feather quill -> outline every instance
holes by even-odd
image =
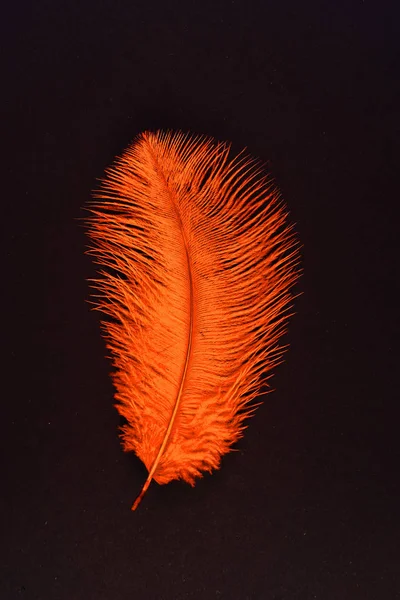
[[[91,252],[102,269],[93,284],[97,290],[96,305],[104,314],[103,331],[113,360],[116,407],[126,421],[121,434],[124,450],[135,452],[148,469],[148,477],[132,508],[136,509],[152,479],[162,485],[179,478],[191,484],[205,472],[219,468],[222,457],[243,434],[245,420],[255,409],[254,401],[272,370],[280,361],[285,348],[279,345],[279,339],[286,330],[292,296],[290,290],[298,276],[299,251],[293,227],[287,224],[287,213],[278,191],[264,173],[261,164],[242,153],[232,160],[229,144],[217,142],[211,138],[159,131],[142,133],[107,172],[89,207],[88,234],[91,240]]]

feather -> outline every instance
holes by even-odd
[[[229,144],[217,142],[211,138],[159,131],[142,133],[107,172],[89,207],[88,232],[91,242],[90,252],[102,268],[93,284],[98,293],[94,304],[104,313],[103,326],[105,338],[113,360],[116,407],[126,421],[121,434],[124,451],[134,451],[148,469],[148,477],[132,509],[136,509],[152,479],[162,485],[179,478],[193,485],[202,474],[219,468],[222,457],[243,434],[245,419],[254,412],[256,398],[272,370],[281,360],[284,348],[277,342],[286,329],[292,297],[290,290],[298,276],[299,251],[293,227],[287,224],[287,214],[279,192],[263,172],[263,166],[243,153],[232,159]]]

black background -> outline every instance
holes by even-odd
[[[2,69],[2,300],[2,338],[5,355],[2,401],[1,555],[0,600],[250,599],[271,600],[390,600],[400,597],[399,437],[397,367],[399,354],[397,249],[398,245],[399,15],[394,3],[353,0],[260,1],[72,2],[38,1],[5,4],[1,24],[4,65]],[[103,171],[140,131],[157,128],[170,128],[207,134],[230,142],[267,162],[281,189],[303,246],[303,275],[288,338],[290,348],[272,383],[276,391],[266,397],[235,452],[225,457],[220,471],[201,480],[194,489],[182,483],[151,487],[139,509],[134,514],[129,509],[145,478],[145,469],[136,457],[122,454],[118,437],[119,417],[113,406],[113,392],[97,313],[89,311],[87,279],[95,270],[85,251],[86,237],[79,221],[84,206]]]

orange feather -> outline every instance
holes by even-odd
[[[298,276],[299,251],[292,226],[287,225],[287,215],[279,193],[271,184],[256,161],[243,155],[230,160],[230,146],[205,137],[195,137],[173,132],[142,133],[109,170],[90,207],[89,230],[91,252],[103,269],[94,284],[99,293],[95,303],[107,316],[103,323],[107,345],[113,357],[117,409],[127,420],[122,436],[124,450],[135,452],[148,469],[148,477],[132,509],[137,507],[152,479],[163,485],[174,479],[182,479],[191,484],[205,472],[219,468],[221,458],[242,435],[245,420],[255,409],[254,401],[262,385],[261,375],[268,374],[280,362],[284,349],[278,342],[286,327],[292,297],[290,291]]]

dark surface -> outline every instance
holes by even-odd
[[[399,110],[399,13],[386,2],[345,0],[261,2],[52,2],[13,3],[3,9],[1,28],[5,65],[2,71],[2,268],[2,341],[6,356],[2,407],[1,550],[0,599],[9,600],[225,599],[230,600],[391,600],[400,597],[399,391],[397,374],[399,354],[398,218]],[[224,458],[221,471],[206,477],[193,489],[184,484],[152,485],[137,513],[129,509],[144,480],[146,471],[136,457],[122,454],[118,437],[119,416],[113,407],[113,390],[97,315],[89,311],[87,278],[95,272],[84,252],[86,240],[78,219],[104,169],[138,132],[159,127],[189,130],[232,141],[235,151],[244,147],[268,163],[283,193],[302,242],[304,274],[288,339],[291,348],[272,382],[276,391],[265,399],[236,452]]]

